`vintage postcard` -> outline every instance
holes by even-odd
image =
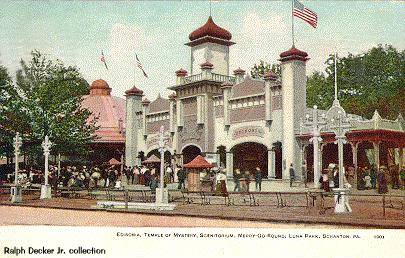
[[[332,1],[326,0],[242,1],[0,1],[0,257],[147,257],[154,256],[179,257],[405,257],[405,218],[405,1]]]

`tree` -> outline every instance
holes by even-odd
[[[51,151],[55,154],[77,154],[81,155],[85,154],[88,149],[90,142],[94,140],[94,133],[97,128],[95,124],[97,119],[90,119],[91,112],[81,107],[82,97],[88,93],[89,85],[83,78],[76,67],[69,66],[67,67],[59,60],[54,61],[49,60],[36,50],[31,53],[31,59],[27,62],[21,59],[21,69],[17,71],[16,78],[17,82],[13,90],[18,93],[15,101],[20,108],[19,115],[21,122],[19,127],[13,127],[14,131],[18,130],[22,132],[27,143],[26,149],[31,156],[42,156],[41,142],[42,142],[46,134],[54,144]]]
[[[13,89],[11,77],[9,75],[6,68],[0,65],[0,157],[6,154],[10,154],[12,150],[12,134],[10,126],[13,124],[12,120],[13,116],[11,116],[13,108],[13,100],[16,93]]]
[[[354,55],[349,53],[347,57],[339,57],[337,61],[337,71],[338,95],[342,106],[347,112],[357,114],[367,118],[371,118],[375,110],[378,110],[381,116],[391,119],[395,119],[400,113],[405,116],[405,51],[400,52],[390,45],[383,46],[379,45],[362,54]],[[334,97],[334,58],[331,54],[326,61],[327,67],[324,74],[316,72],[310,76],[307,81],[307,100],[308,106],[317,105],[324,110],[331,106]]]
[[[252,66],[250,73],[252,78],[258,79],[260,78],[262,79],[264,74],[268,71],[270,70],[276,74],[280,79],[281,77],[281,69],[280,64],[270,64],[261,60],[260,61],[259,65],[255,64],[253,68]]]

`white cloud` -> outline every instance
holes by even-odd
[[[251,11],[246,14],[243,20],[242,28],[243,28],[242,32],[248,36],[257,36],[269,34],[277,34],[284,33],[286,29],[286,23],[281,15],[274,13],[268,13],[264,16],[259,15],[256,11]]]

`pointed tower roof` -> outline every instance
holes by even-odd
[[[192,32],[189,36],[190,41],[192,41],[201,38],[205,36],[209,36],[221,39],[227,40],[231,40],[232,36],[232,34],[228,31],[216,25],[211,16],[210,15],[207,21],[204,25]]]
[[[219,26],[213,21],[212,16],[209,16],[209,17],[206,23],[202,26],[195,30],[189,35],[189,40],[192,41],[188,43],[185,45],[193,46],[201,44],[207,42],[211,42],[229,46],[234,44],[234,43],[230,41],[232,37],[231,33],[225,29]]]
[[[128,96],[143,96],[143,91],[139,89],[135,86],[132,87],[132,88],[126,91],[125,90],[125,95]]]

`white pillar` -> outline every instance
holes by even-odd
[[[225,128],[228,128],[230,125],[230,113],[229,115],[230,109],[229,100],[231,92],[232,84],[228,82],[224,82],[222,85],[223,93],[223,101],[224,119],[224,124]]]
[[[177,120],[176,118],[177,124],[178,127],[182,127],[183,125],[183,104],[181,100],[179,99],[177,99],[176,106],[176,112]]]
[[[41,186],[41,194],[40,198],[43,199],[47,199],[51,198],[51,188],[48,182],[49,170],[48,166],[50,150],[52,144],[49,140],[49,138],[46,134],[44,142],[42,144],[43,149],[45,158],[45,174],[44,172],[45,181],[44,185]]]
[[[226,152],[226,166],[227,176],[228,178],[232,178],[233,176],[233,153],[231,152]]]
[[[338,150],[338,160],[339,172],[339,188],[343,188],[344,186],[344,149],[345,137],[339,137],[337,138]]]
[[[267,152],[268,156],[268,178],[271,179],[275,179],[275,151],[271,149],[270,148]]]
[[[283,153],[282,151],[284,169],[283,172],[283,179],[289,179],[289,169],[291,163],[297,172],[300,165],[299,163],[299,145],[296,139],[296,129],[299,129],[300,123],[300,118],[304,117],[306,110],[306,69],[307,53],[296,49],[293,46],[293,48],[285,52],[280,55],[282,80],[282,97],[283,137]]]

